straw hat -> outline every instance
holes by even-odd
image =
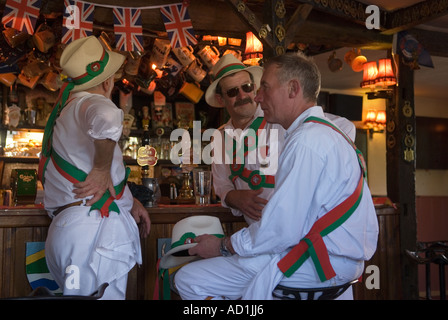
[[[224,237],[224,234],[220,220],[216,217],[210,216],[192,216],[181,220],[174,225],[172,232],[172,239],[171,248],[161,259],[160,264],[160,268],[165,269],[173,268],[192,261],[200,259],[200,256],[192,256],[188,255],[188,249],[193,247],[198,244],[194,242],[194,238],[199,235],[208,234],[214,235],[218,237]]]
[[[259,66],[251,66],[247,67],[239,60],[232,54],[226,54],[220,58],[220,60],[216,63],[212,69],[212,73],[215,77],[214,80],[208,88],[205,94],[205,98],[207,103],[211,106],[219,108],[221,107],[215,97],[216,87],[220,80],[226,76],[242,71],[246,71],[252,74],[257,88],[261,87],[260,86],[260,81],[263,73],[263,69]]]
[[[98,39],[93,36],[78,39],[70,43],[64,50],[60,59],[60,64],[65,75],[72,79],[75,85],[71,91],[75,92],[88,89],[100,84],[115,74],[123,64],[125,56],[115,52],[105,50]]]

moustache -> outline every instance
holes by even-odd
[[[247,104],[252,103],[253,103],[253,101],[250,97],[246,97],[248,98],[245,98],[241,100],[236,101],[234,105],[234,107],[236,107]]]

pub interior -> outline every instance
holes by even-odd
[[[447,281],[444,274],[448,255],[448,153],[445,147],[448,134],[448,79],[448,3],[440,0],[372,1],[348,0],[343,1],[247,0],[177,0],[122,0],[70,1],[70,8],[62,1],[41,0],[29,25],[14,23],[18,19],[7,6],[14,1],[0,0],[2,21],[0,41],[1,122],[0,129],[1,154],[0,159],[0,299],[28,296],[36,286],[29,270],[37,251],[30,253],[32,246],[44,243],[51,220],[42,205],[43,188],[36,176],[44,127],[64,80],[58,60],[63,49],[75,36],[73,29],[83,28],[98,38],[104,47],[123,54],[126,59],[120,74],[116,77],[112,100],[124,112],[123,135],[119,142],[127,166],[132,169],[128,182],[140,187],[147,178],[155,179],[159,187],[147,209],[152,223],[150,235],[142,241],[143,265],[130,271],[127,290],[128,300],[151,300],[159,283],[157,263],[171,237],[173,226],[183,218],[198,215],[211,215],[219,218],[227,235],[247,226],[243,218],[232,215],[212,190],[210,205],[196,205],[193,191],[192,167],[174,163],[170,155],[176,142],[169,137],[177,127],[193,131],[196,124],[202,129],[219,128],[230,117],[224,110],[208,106],[203,95],[213,78],[211,67],[225,54],[231,53],[247,65],[263,65],[263,60],[290,51],[302,51],[314,58],[322,74],[322,88],[319,101],[326,111],[345,117],[356,125],[356,144],[365,156],[369,174],[368,179],[379,223],[378,247],[371,260],[367,261],[363,280],[353,285],[354,300],[403,300],[446,299]],[[194,42],[185,46],[173,46],[162,17],[161,8],[178,3],[188,7]],[[113,8],[140,8],[141,19],[140,36],[131,36],[136,43],[127,45],[118,35],[117,21],[113,19]],[[77,11],[84,4],[92,5],[90,14],[83,12],[87,21],[77,25]],[[145,139],[155,153],[143,157],[139,151]],[[33,177],[27,186],[20,178],[22,174]],[[199,163],[198,167],[209,170],[209,163]],[[203,149],[208,142],[197,141]]]

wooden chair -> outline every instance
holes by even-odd
[[[336,286],[319,288],[293,288],[280,285],[277,285],[273,292],[273,296],[278,299],[283,300],[333,300],[337,298],[343,294],[347,289],[359,280],[354,280],[345,284]]]

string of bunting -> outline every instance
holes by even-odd
[[[143,34],[141,16],[141,10],[159,9],[173,49],[174,48],[197,44],[194,31],[188,11],[188,7],[190,2],[186,0],[182,2],[165,5],[157,5],[141,7],[120,7],[113,5],[93,4],[85,1],[75,0],[64,0],[63,29],[61,42],[67,44],[74,40],[92,35],[93,31],[93,20],[95,7],[105,7],[113,9],[114,19],[114,31],[116,39],[116,49],[123,51],[143,51]],[[30,34],[34,34],[35,25],[38,18],[41,5],[41,0],[7,0],[5,6],[2,22],[5,27],[9,27]]]

